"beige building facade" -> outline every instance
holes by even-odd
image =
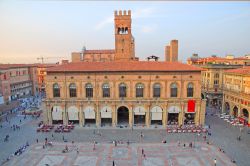
[[[46,111],[44,116],[46,124],[62,123],[67,125],[70,121],[81,124],[80,126],[92,123],[100,126],[105,124],[114,126],[127,123],[131,127],[134,125],[143,125],[148,127],[152,124],[159,124],[165,127],[169,122],[174,121],[181,125],[185,123],[189,120],[193,121],[197,125],[204,124],[205,112],[205,100],[201,100],[201,69],[183,64],[179,63],[155,62],[147,62],[111,62],[110,63],[104,62],[88,63],[84,62],[78,63],[70,63],[65,66],[61,66],[49,69],[46,78],[46,91],[47,97],[45,101]],[[180,71],[174,68],[179,65]],[[109,91],[106,95],[105,87]],[[149,69],[145,69],[144,66],[148,66]],[[189,102],[194,105],[190,107]],[[124,69],[119,67],[124,65]],[[130,69],[133,65],[134,69]],[[70,88],[74,89],[72,92]]]
[[[250,108],[250,67],[245,67],[240,69],[228,70],[224,75],[224,82],[225,88],[224,86],[223,101],[223,106],[222,110],[226,113],[236,117],[242,122],[247,125],[250,126],[250,116],[249,112]]]

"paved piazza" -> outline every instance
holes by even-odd
[[[110,166],[114,163],[118,166],[132,166],[136,165],[151,166],[153,165],[158,166],[171,166],[169,165],[178,166],[197,166],[204,165],[209,166],[213,164],[214,157],[216,159],[218,165],[225,166],[229,166],[234,165],[226,155],[218,150],[215,146],[202,143],[196,143],[196,147],[194,148],[179,146],[175,143],[159,144],[161,143],[154,144],[150,143],[140,144],[130,144],[128,147],[127,144],[119,144],[116,146],[113,144],[96,144],[95,149],[93,149],[93,145],[89,143],[58,143],[54,143],[53,147],[48,147],[43,150],[43,145],[41,143],[33,145],[21,156],[15,158],[5,165],[11,165],[22,166],[26,165],[39,166],[44,166],[48,165],[52,166],[56,165],[60,165],[64,166],[69,165],[78,166],[76,165],[89,166]],[[67,144],[70,152],[65,153],[61,153],[65,146]],[[142,148],[144,150],[145,158],[142,154]],[[79,153],[77,153],[77,148],[79,149]]]
[[[69,133],[56,133],[52,132],[44,133],[36,133],[37,124],[42,119],[35,119],[31,117],[25,118],[21,115],[9,117],[10,123],[2,122],[3,127],[0,130],[1,135],[0,142],[0,163],[28,141],[31,145],[19,156],[14,156],[5,165],[11,165],[30,166],[37,165],[42,166],[51,165],[106,165],[111,166],[114,161],[117,166],[142,165],[154,166],[155,165],[171,165],[175,166],[182,165],[212,165],[215,157],[217,160],[217,166],[228,165],[234,165],[230,160],[235,160],[238,166],[249,166],[250,160],[250,134],[247,134],[247,127],[242,132],[242,141],[236,139],[240,132],[239,128],[231,125],[220,119],[216,116],[206,115],[206,124],[211,126],[210,130],[212,135],[208,137],[209,141],[213,145],[208,145],[203,140],[202,135],[198,136],[197,134],[187,133],[166,133],[165,129],[158,128],[154,129],[148,129],[136,127],[134,130],[123,128],[114,128],[108,127],[97,129],[94,127],[81,127],[77,126]],[[46,138],[55,144],[52,148],[48,147],[45,149],[41,148]],[[13,131],[9,125],[17,124],[21,126],[21,130]],[[124,143],[115,147],[112,140],[122,141]],[[69,149],[69,153],[61,153],[67,143]],[[190,142],[194,144],[196,148],[183,147],[184,142],[187,147]],[[8,133],[10,137],[9,141],[4,143],[3,139]],[[142,148],[145,150],[146,160],[141,154]],[[95,141],[98,143],[93,151],[93,143]],[[222,148],[226,153],[220,152],[217,148]],[[167,144],[163,144],[161,140],[167,140]],[[141,131],[145,137],[140,139]],[[127,147],[127,140],[129,140],[131,144]],[[179,140],[181,143],[181,147],[177,146]],[[78,155],[76,151],[77,147],[80,150]],[[63,138],[68,141],[63,143]],[[209,108],[207,112],[212,112]],[[38,138],[38,143],[35,142]],[[72,145],[72,140],[75,143]]]

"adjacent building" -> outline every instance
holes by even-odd
[[[224,80],[223,82],[225,86],[224,85],[223,104],[223,109],[222,107],[223,112],[224,112],[233,116],[238,117],[241,122],[249,126],[250,126],[250,116],[249,112],[250,108],[250,67],[242,67],[244,68],[228,70],[224,73]]]
[[[224,58],[214,56],[202,58],[199,57],[198,54],[193,54],[192,57],[187,60],[187,64],[196,66],[200,67],[204,69],[202,72],[202,98],[206,98],[207,100],[207,105],[213,106],[217,106],[219,108],[223,107],[222,106],[223,95],[224,81],[224,73],[228,70],[240,68],[242,68],[244,65],[249,64],[250,60],[247,56],[239,58],[234,58],[234,56],[230,55],[228,55]]]
[[[17,99],[23,96],[31,95],[35,95],[38,91],[37,74],[37,69],[36,65],[26,64],[0,64],[0,94],[2,94],[4,101],[5,102],[6,102]]]
[[[72,62],[48,69],[46,80],[46,95],[44,117],[44,122],[48,124],[53,124],[60,123],[67,124],[71,122],[77,123],[81,126],[91,124],[98,126],[105,125],[115,126],[120,124],[124,124],[131,127],[134,125],[142,125],[148,127],[153,124],[161,125],[165,128],[167,124],[176,124],[180,125],[190,123],[194,123],[197,125],[204,124],[205,112],[205,100],[201,99],[201,68],[184,64],[177,62],[178,58],[178,41],[173,41],[174,48],[172,60],[167,62],[165,61],[140,61],[135,56],[134,47],[135,49],[134,37],[132,36],[131,19],[131,11],[115,11],[114,16],[115,46],[115,50],[86,50],[86,47],[80,52],[76,52],[72,53]]]
[[[45,92],[45,78],[47,73],[47,69],[51,67],[57,66],[59,64],[37,64],[37,75],[38,87],[38,91],[41,92]]]
[[[192,57],[188,58],[187,60],[187,64],[192,65],[199,65],[216,64],[233,65],[250,65],[250,55],[246,55],[241,57],[236,57],[232,55],[226,55],[226,57],[219,57],[215,55],[209,56],[211,57],[204,57],[202,58],[197,55],[199,54],[193,54]]]

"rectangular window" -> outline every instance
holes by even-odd
[[[153,95],[153,97],[160,97],[160,88],[154,88]]]
[[[177,97],[177,88],[171,88],[171,97]]]
[[[93,96],[93,88],[86,88],[86,97],[88,98],[92,98]]]

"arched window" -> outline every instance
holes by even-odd
[[[110,88],[108,83],[104,83],[106,84],[103,84],[102,88],[103,92],[103,97],[110,97]]]
[[[60,97],[60,88],[58,84],[56,83],[54,84],[53,85],[53,97]]]
[[[119,97],[126,97],[126,85],[123,83],[122,82],[119,86]]]
[[[218,79],[219,77],[219,73],[216,73],[214,76],[215,79]]]
[[[177,84],[176,83],[172,83],[170,87],[171,87],[171,92],[170,96],[173,97],[177,97],[177,91],[178,93],[177,89],[178,90],[177,88]]]
[[[92,98],[93,96],[93,88],[92,84],[89,83],[85,85],[86,94],[86,98]]]
[[[157,83],[153,85],[153,97],[160,97],[160,92],[161,88],[160,90],[161,87],[159,83]]]
[[[188,83],[187,88],[187,97],[193,97],[193,84],[192,83]]]
[[[73,83],[72,82],[69,86],[69,91],[70,97],[77,97],[76,90],[76,85]]]
[[[144,85],[140,83],[136,85],[136,97],[143,97],[143,95]]]

